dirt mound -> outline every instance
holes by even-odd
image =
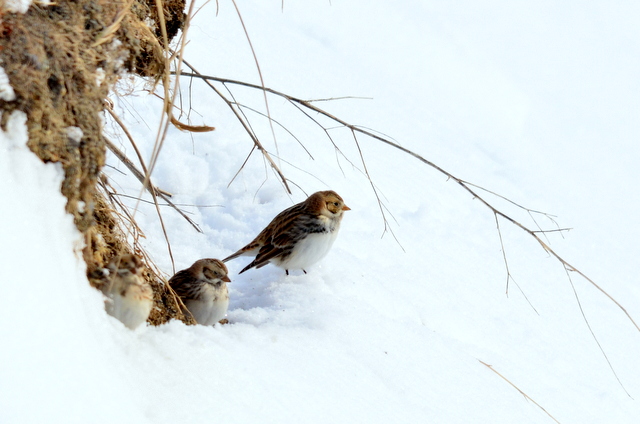
[[[12,110],[20,110],[28,114],[29,148],[44,161],[61,163],[66,175],[60,191],[68,198],[66,210],[74,216],[76,226],[86,237],[85,259],[90,280],[95,284],[94,271],[107,265],[113,256],[125,253],[144,254],[129,245],[111,204],[98,188],[100,172],[105,162],[106,149],[102,134],[104,102],[115,82],[125,73],[133,73],[155,80],[160,79],[165,67],[162,30],[160,26],[155,1],[95,0],[61,1],[51,5],[33,4],[25,14],[0,11],[0,66],[4,69],[17,98],[10,102],[0,100],[3,128]],[[160,324],[174,317],[192,323],[181,314],[175,297],[148,259],[147,278],[154,288],[156,305],[149,321],[153,324]],[[163,16],[169,41],[184,25],[184,0],[164,2]]]

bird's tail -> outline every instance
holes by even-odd
[[[254,242],[247,245],[231,255],[223,259],[222,258],[222,262],[226,262],[234,259],[240,256],[247,255],[256,255],[261,245],[258,243]]]
[[[257,269],[261,268],[271,262],[267,261],[263,261],[259,262],[256,260],[254,260],[250,263],[239,272],[239,274],[240,274],[254,267]]]
[[[222,258],[222,262],[228,262],[228,261],[236,258],[242,255],[243,251],[241,249],[233,254],[223,259]]]

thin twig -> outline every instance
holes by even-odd
[[[436,170],[456,182],[473,197],[477,199],[495,214],[503,218],[532,236],[542,247],[546,251],[558,260],[570,270],[576,272],[608,298],[623,312],[638,331],[640,331],[640,327],[623,306],[590,278],[568,262],[546,244],[536,233],[496,208],[471,188],[473,186],[415,152],[373,132],[351,124],[329,113],[305,100],[297,98],[270,88],[235,80],[204,75],[197,73],[183,73],[182,76],[200,78],[208,82],[215,81],[227,84],[233,84],[263,90],[283,98],[293,103],[301,105],[340,124],[354,132],[361,133],[403,152]]]
[[[162,47],[164,52],[163,56],[164,62],[163,64],[162,85],[164,93],[164,104],[160,119],[159,127],[149,163],[149,170],[146,174],[145,183],[146,184],[157,162],[168,128],[168,124],[172,115],[171,105],[173,104],[169,89],[170,85],[170,60],[169,43],[164,16],[164,10],[162,0],[155,0],[156,9],[156,13],[158,17],[162,36],[163,43]]]
[[[250,158],[252,154],[255,150],[256,148],[255,144],[252,148],[244,161],[227,185],[227,188],[229,188],[233,182],[244,168]]]
[[[123,163],[142,184],[144,184],[146,180],[144,176],[122,152],[108,139],[104,137],[105,144],[110,151]],[[202,233],[202,231],[199,227],[198,224],[189,217],[179,208],[160,190],[155,187],[151,182],[147,182],[146,186],[143,187],[153,196],[157,195],[163,199],[167,204],[173,208],[195,228],[198,232]]]
[[[133,239],[133,249],[136,254],[144,259],[145,263],[156,279],[162,283],[162,288],[170,294],[183,313],[188,310],[181,299],[167,282],[162,273],[155,263],[151,259],[145,249],[139,244],[139,236],[145,237],[142,231],[137,225],[134,218],[131,214],[128,209],[116,196],[124,196],[116,191],[106,180],[106,178],[100,178],[99,183],[107,198],[111,201],[113,205],[118,207],[122,212],[112,210],[116,215],[120,216],[125,215],[120,219],[128,221],[131,225],[131,228],[137,230],[133,233],[127,226],[126,230],[130,232]]]
[[[278,175],[286,190],[290,194],[292,193],[286,178],[278,166],[273,160],[267,150],[263,146],[255,134],[251,131],[249,126],[241,116],[237,109],[234,106],[234,102],[229,101],[219,90],[205,79],[205,83],[219,95],[232,111],[247,133],[253,142],[256,148],[260,151],[276,174]],[[182,75],[190,75],[195,76],[199,75],[197,70],[185,60],[182,62],[189,67],[194,73],[182,73]]]
[[[549,230],[543,230],[531,231],[534,233],[541,233],[543,234],[555,232],[567,232],[572,230],[574,229],[569,227],[567,228],[561,228]]]
[[[338,153],[354,168],[359,169],[341,150],[338,146],[329,132],[329,130],[325,127],[298,104],[293,103],[291,104],[295,107],[309,119],[322,129],[326,136],[329,140],[333,146],[336,153],[336,161],[340,170],[344,177],[345,173],[339,160]]]
[[[133,148],[135,152],[144,173],[146,176],[147,172],[148,172],[141,154],[133,138],[133,137],[124,123],[114,111],[110,103],[105,103],[105,108],[109,113],[112,118],[120,127],[122,129]]]
[[[560,229],[558,224],[554,218],[557,217],[548,213],[535,210],[525,207],[502,195],[475,184],[472,183],[465,180],[461,180],[465,183],[464,184],[477,188],[497,197],[502,199],[511,204],[521,209],[526,211],[538,229],[538,231],[532,231],[535,233],[539,233],[544,235],[548,242],[550,242],[545,233],[554,232],[560,232],[569,231],[569,229]],[[543,215],[548,219],[556,226],[556,230],[543,230],[539,224],[533,214]]]
[[[278,145],[272,121],[270,118],[271,117],[268,99],[263,76],[261,70],[257,56],[247,29],[236,1],[232,0],[233,4],[238,16],[253,56],[256,67],[260,80],[261,85],[263,89],[262,92],[263,93],[266,111],[269,118],[268,123],[269,121],[270,128],[276,149],[276,155],[279,156],[279,152]]]
[[[495,219],[500,243],[503,256],[504,263],[507,274],[506,288],[506,292],[507,298],[509,294],[509,281],[513,281],[516,286],[523,296],[527,302],[537,315],[540,315],[529,299],[528,297],[512,275],[510,271],[507,258],[506,251],[503,240],[500,226],[498,216],[494,214]]]
[[[524,231],[534,238],[546,252],[557,259],[567,270],[576,272],[603,294],[621,310],[636,329],[640,332],[640,327],[626,309],[614,298],[600,286],[578,269],[565,260],[537,235],[540,234],[547,239],[547,231],[542,230],[531,213],[543,214],[557,226],[553,215],[548,214],[523,207],[507,198],[461,179],[415,152],[386,137],[375,132],[349,123],[305,100],[266,87],[235,80],[202,75],[191,67],[194,73],[183,73],[183,76],[200,78],[223,98],[232,109],[245,128],[249,127],[239,116],[227,99],[209,81],[215,81],[225,85],[232,84],[261,90],[283,98],[295,106],[305,115],[322,128],[329,139],[339,151],[337,146],[329,134],[328,129],[311,116],[309,110],[325,117],[350,130],[361,158],[363,158],[361,149],[355,133],[360,133],[411,156],[442,174],[457,183],[474,198],[491,210],[497,220],[502,218]],[[483,197],[479,195],[475,188],[502,198],[510,203],[527,211],[538,229],[537,231],[529,228],[500,210]],[[380,199],[365,165],[364,173],[371,184],[375,195],[380,205]],[[507,282],[511,278],[533,308],[535,310],[522,290],[508,272]],[[256,135],[247,130],[257,147],[259,142]],[[382,206],[381,207],[386,232],[388,225]],[[593,338],[600,347],[600,343],[592,331]],[[584,314],[582,319],[589,325]],[[562,229],[558,228],[556,231],[562,233]],[[504,253],[504,246],[501,239],[501,244]]]
[[[258,110],[242,104],[238,103],[234,101],[233,103],[240,108],[246,109],[266,118],[271,120],[275,123],[292,137],[303,149],[306,152],[310,159],[315,160],[309,151],[299,138],[285,126],[279,122],[268,115]],[[277,156],[280,161],[282,159],[278,156]]]
[[[549,217],[557,217],[554,215],[548,214],[548,213],[531,209],[521,205],[514,201],[500,194],[488,189],[465,180],[460,180],[465,184],[479,189],[490,194],[491,194],[508,202],[515,206],[528,212],[539,214]]]
[[[494,213],[494,216],[499,237],[500,245],[505,267],[507,275],[506,280],[506,288],[505,293],[508,297],[509,291],[509,284],[511,277],[511,275],[506,254],[506,252],[503,240],[499,222],[498,215]]]
[[[543,407],[534,400],[509,380],[490,365],[480,360],[477,361],[484,365],[500,377],[519,392],[523,396],[534,404],[544,412],[552,419],[559,424],[561,423],[554,417]]]
[[[174,56],[169,47],[169,43],[164,16],[164,9],[162,4],[162,0],[155,0],[155,3],[163,40],[163,51],[164,67],[162,76],[164,96],[164,106],[159,125],[148,168],[144,175],[143,190],[150,184],[151,175],[156,165],[165,140],[167,135],[170,123],[178,127],[181,125],[174,117],[172,111],[175,100],[175,96],[170,96],[169,85],[170,87],[170,62]],[[195,0],[190,3],[188,14],[186,14],[184,27],[182,29],[180,48],[177,52],[176,78],[174,82],[173,93],[179,92],[179,79],[184,50],[186,45],[187,35],[195,5]],[[172,250],[171,245],[157,200],[156,191],[150,190],[155,206],[166,242],[173,273],[175,273],[175,263]],[[179,211],[189,222],[193,222],[183,213]],[[197,230],[201,232],[195,223],[192,223]],[[167,198],[163,199],[169,203],[171,203]],[[134,212],[137,208],[137,204]]]
[[[314,99],[309,99],[308,102],[320,102],[342,100],[372,100],[374,99],[370,97],[350,96],[341,96],[339,97],[324,98]]]
[[[378,191],[372,180],[368,171],[364,157],[358,141],[356,133],[352,129],[352,133],[363,167],[364,171],[372,187],[372,189],[377,200],[379,208],[383,218],[384,227],[383,236],[388,230],[404,252],[406,251],[399,242],[389,224],[383,207],[383,203],[380,198]]]
[[[609,359],[596,336],[587,318],[583,308],[576,289],[574,285],[571,277],[569,273],[569,269],[565,266],[564,268],[568,278],[570,282],[570,284],[584,321],[587,326],[589,331],[596,342],[598,347],[605,358],[608,365],[611,371],[614,375],[619,384],[623,389],[628,396],[633,399],[633,398],[627,390],[618,376]]]
[[[180,206],[184,207],[207,208],[223,208],[223,205],[201,205],[182,203],[175,203],[174,205],[166,204],[159,204],[159,206],[173,207]],[[145,203],[152,204],[154,203],[151,201],[145,200],[138,197],[120,193],[116,193],[117,196],[127,198],[138,200]],[[193,212],[186,211],[182,212],[190,214]]]

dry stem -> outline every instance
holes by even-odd
[[[468,182],[456,176],[415,152],[402,146],[388,137],[368,129],[351,124],[314,105],[312,100],[304,100],[270,88],[240,81],[228,79],[202,75],[185,61],[186,65],[192,69],[193,73],[182,73],[181,76],[200,78],[222,98],[232,110],[247,132],[257,148],[262,152],[276,170],[282,181],[287,181],[262,146],[241,111],[236,110],[237,102],[230,102],[211,82],[218,82],[226,86],[232,84],[260,90],[283,98],[293,105],[306,116],[322,128],[336,150],[340,151],[329,133],[329,129],[313,118],[309,112],[313,112],[323,116],[350,130],[364,167],[364,174],[369,181],[379,204],[384,223],[385,231],[389,230],[385,209],[380,198],[378,191],[367,170],[358,139],[356,134],[362,134],[409,155],[439,172],[454,181],[473,197],[478,200],[491,211],[496,220],[500,241],[507,270],[507,285],[510,280],[515,282],[509,270],[499,225],[499,218],[503,219],[525,232],[535,239],[545,251],[561,263],[566,271],[572,271],[577,273],[603,294],[621,310],[636,329],[640,332],[640,327],[626,309],[614,298],[601,287],[580,270],[572,265],[550,247],[539,235],[546,237],[547,232],[561,232],[566,229],[542,230],[532,214],[542,214],[555,223],[551,215],[523,207],[505,197]],[[484,191],[508,201],[514,205],[527,211],[535,223],[537,229],[533,230],[522,224],[493,205],[479,193],[476,189]],[[595,334],[591,331],[593,337],[605,357],[609,361]],[[576,299],[582,312],[582,306],[576,292]],[[583,318],[590,330],[590,325],[583,312]],[[624,387],[614,372],[616,377],[625,391]],[[525,294],[525,299],[531,304]],[[516,282],[517,287],[524,294]]]
[[[544,412],[552,419],[559,424],[561,423],[554,417],[543,407],[534,400],[519,388],[513,383],[496,370],[490,365],[480,360],[477,360],[499,376],[517,390],[520,394],[533,403]]]
[[[199,78],[207,82],[216,81],[225,84],[233,84],[262,90],[283,98],[293,104],[299,105],[330,119],[355,133],[359,133],[381,142],[405,153],[436,170],[457,183],[466,191],[492,211],[493,214],[506,220],[532,236],[541,246],[545,250],[559,261],[569,270],[579,274],[607,297],[622,311],[636,328],[640,332],[640,327],[622,305],[597,284],[578,269],[564,259],[552,249],[536,234],[541,232],[530,229],[490,204],[486,199],[473,190],[473,185],[447,171],[434,163],[426,159],[417,153],[398,144],[385,137],[363,128],[349,123],[312,104],[312,101],[304,100],[269,88],[235,80],[202,75],[193,70],[197,73],[182,73],[181,76]],[[209,84],[218,94],[220,92]]]
[[[256,134],[252,130],[244,114],[236,108],[237,102],[228,100],[221,91],[207,81],[206,78],[203,78],[204,82],[227,104],[243,127],[253,142],[257,150],[261,152],[263,156],[280,179],[288,193],[291,193],[288,183],[288,181],[267,150],[263,146]],[[197,70],[185,60],[182,62],[189,67],[192,71],[197,73]],[[182,73],[179,75],[194,76],[197,74],[187,73]],[[263,89],[267,92],[272,92],[266,87]],[[255,86],[253,87],[260,88],[259,86]]]

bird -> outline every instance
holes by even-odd
[[[119,320],[132,331],[146,322],[153,307],[153,292],[149,283],[142,278],[141,271],[143,267],[142,261],[136,256],[129,253],[116,257],[110,262],[107,268],[109,272],[102,286],[102,290],[106,297],[105,306],[106,312]]]
[[[226,283],[231,282],[228,276],[228,270],[224,263],[217,259],[207,258],[195,261],[189,268],[177,272],[169,281],[170,285],[181,299],[187,310],[182,309],[184,313],[190,313],[198,324],[205,325],[213,325],[225,319],[229,303],[228,289]]]
[[[253,241],[223,260],[223,263],[241,256],[255,256],[254,260],[241,270],[240,274],[252,268],[260,268],[270,263],[284,269],[288,276],[290,269],[302,269],[305,274],[307,268],[322,259],[328,252],[336,239],[344,213],[350,209],[335,191],[329,190],[313,193],[306,200],[280,212],[258,235]]]

